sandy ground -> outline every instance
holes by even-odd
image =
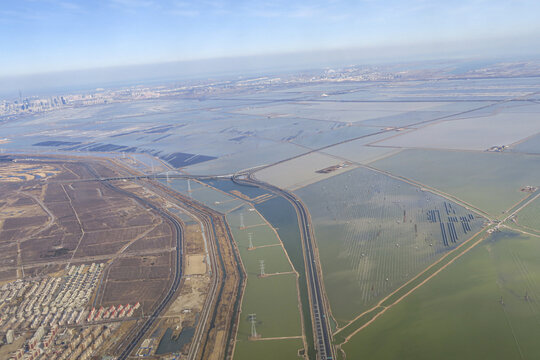
[[[184,309],[189,309],[196,312],[201,310],[208,291],[208,287],[210,283],[210,278],[204,276],[194,277],[185,280],[179,295],[171,305],[165,316],[176,316],[181,314]]]
[[[187,257],[187,261],[185,274],[188,275],[202,275],[206,273],[206,269],[205,256],[201,254],[197,254],[199,255],[188,255]]]
[[[223,348],[223,343],[225,339],[225,331],[221,330],[219,330],[216,335],[214,344],[217,345],[219,344],[220,345],[215,347],[217,348]],[[215,351],[211,353],[210,360],[217,360],[221,359],[221,355],[223,355],[219,352]]]

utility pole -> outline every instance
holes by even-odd
[[[252,240],[253,233],[250,232],[249,234],[248,232],[249,244],[248,250],[252,250],[254,248]]]
[[[260,273],[259,277],[263,277],[266,276],[265,271],[265,267],[264,260],[259,260],[260,269]]]
[[[251,323],[251,334],[250,339],[255,339],[259,337],[261,335],[257,334],[256,327],[256,314],[254,313],[247,315],[249,316],[249,320]]]

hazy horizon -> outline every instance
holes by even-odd
[[[92,90],[101,87],[115,87],[172,83],[178,81],[201,80],[273,74],[282,74],[290,71],[311,70],[352,65],[371,66],[384,64],[391,65],[421,62],[442,62],[457,61],[461,62],[480,61],[492,62],[497,61],[523,61],[538,58],[538,52],[521,50],[530,48],[515,40],[504,48],[512,51],[502,51],[487,44],[475,44],[476,48],[482,48],[482,57],[464,48],[462,44],[450,43],[431,44],[430,46],[381,48],[381,47],[340,49],[258,55],[254,56],[242,56],[150,63],[145,64],[89,68],[8,76],[0,76],[0,99],[18,98],[20,90],[23,96],[46,95],[57,92]]]
[[[479,44],[504,52],[507,46],[519,51],[539,52],[540,27],[536,15],[540,9],[540,3],[530,0],[507,2],[501,0],[483,1],[458,0],[450,3],[440,0],[427,2],[423,0],[378,2],[370,0],[354,1],[343,0],[325,1],[260,1],[244,2],[220,0],[193,2],[170,0],[99,0],[91,3],[79,0],[7,0],[0,11],[0,31],[5,51],[0,60],[0,77],[121,66],[126,66],[207,59],[216,59],[312,52],[329,52],[346,49],[400,49],[414,48],[416,52],[441,57],[441,47],[448,43],[465,56],[481,54],[482,49],[474,49]],[[516,40],[523,49],[516,49]]]
[[[92,3],[76,0],[8,0],[0,12],[0,31],[5,51],[0,59],[0,98],[16,98],[21,91],[24,96],[33,96],[45,92],[88,89],[99,87],[181,81],[191,79],[315,69],[335,66],[451,59],[470,60],[502,58],[510,60],[540,55],[540,25],[536,18],[540,4],[530,0],[509,3],[502,1],[458,1],[454,2],[414,0],[410,2],[392,1],[381,3],[369,0],[358,1],[265,2],[205,1],[197,2],[138,0],[100,0]]]

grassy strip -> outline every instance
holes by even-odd
[[[375,317],[379,313],[384,310],[384,306],[378,306],[367,312],[362,315],[362,316],[355,320],[346,327],[341,330],[335,335],[333,340],[335,344],[340,344],[345,342],[346,338],[351,335],[354,331],[362,326]]]
[[[516,231],[518,232],[522,232],[530,234],[533,236],[540,236],[540,231],[531,228],[518,224],[506,222],[502,226]]]
[[[234,359],[237,360],[251,360],[255,359],[260,360],[273,360],[277,359],[288,360],[300,360],[297,354],[299,349],[303,348],[303,343],[301,339],[280,339],[276,340],[256,341],[242,340],[238,340],[236,346],[237,348]]]
[[[292,205],[284,198],[278,197],[257,205],[256,206],[257,210],[276,228],[290,259],[299,275],[299,289],[303,315],[305,336],[308,347],[306,350],[310,359],[316,356],[315,351],[308,293],[305,266],[303,255],[300,231],[296,212]]]
[[[496,218],[499,220],[502,220],[508,216],[508,214],[511,214],[522,206],[529,201],[538,195],[539,190],[536,190],[523,198],[519,201],[514,204],[511,208],[505,211],[500,215]]]

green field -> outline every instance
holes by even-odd
[[[303,348],[302,339],[284,339],[282,340],[252,341],[241,340],[237,341],[235,351],[235,359],[240,360],[251,360],[255,359],[260,360],[273,360],[277,359],[290,360],[300,359],[297,354],[299,349]]]
[[[241,219],[243,218],[244,225],[245,227],[264,224],[266,223],[263,217],[256,211],[250,206],[247,204],[233,211],[231,211],[229,215],[235,215],[233,216],[227,216],[231,219],[229,220],[231,225],[241,227]]]
[[[260,265],[259,260],[263,260],[266,274],[289,272],[293,271],[293,270],[281,246],[273,246],[271,247],[257,248],[250,250],[244,247],[240,249],[240,254],[246,271],[249,277],[252,275],[256,276],[260,274]]]
[[[281,197],[276,197],[257,205],[258,210],[276,229],[279,234],[284,246],[295,269],[298,273],[299,291],[302,307],[304,326],[304,330],[308,351],[309,358],[313,358],[315,354],[312,325],[307,285],[305,272],[305,268],[300,231],[296,212],[293,206],[288,201]]]
[[[261,215],[256,211],[248,211],[252,207],[246,205],[226,215],[228,224],[235,233],[235,240],[237,241],[239,248],[249,248],[249,234],[251,234],[252,242],[254,247],[276,244],[279,244],[279,240],[275,233],[265,222]],[[240,215],[242,214],[245,228],[240,228]]]
[[[343,347],[348,359],[506,359],[540,359],[540,343],[537,339],[540,331],[540,264],[537,260],[537,255],[540,251],[540,242],[538,238],[525,236],[514,232],[504,231],[493,235],[452,264],[418,290],[386,312],[372,324],[354,336]]]
[[[493,216],[498,215],[529,194],[519,191],[524,185],[537,185],[540,178],[540,157],[536,156],[512,153],[501,153],[425,150],[405,150],[393,156],[371,163],[374,167],[391,172],[393,174],[406,177],[448,193],[470,203]]]
[[[257,331],[263,338],[269,337],[302,336],[300,316],[297,299],[296,282],[296,277],[293,273],[286,275],[272,276],[261,278],[254,276],[248,277],[246,289],[242,304],[242,311],[240,317],[240,323],[237,340],[247,340],[250,334],[251,325],[249,321],[249,314],[255,313],[257,321],[256,325]]]
[[[393,291],[411,279],[428,266],[481,229],[484,221],[467,210],[438,196],[411,185],[365,168],[358,168],[311,185],[296,191],[307,206],[312,218],[315,235],[318,245],[325,286],[332,312],[339,326],[343,326]],[[451,241],[449,235],[450,218],[456,219],[452,224],[456,230],[457,241]],[[466,217],[471,229],[465,231],[461,222],[461,217]],[[428,221],[428,214],[437,212],[436,221]],[[441,230],[441,223],[446,234],[446,239]]]
[[[517,218],[517,222],[520,226],[540,232],[540,198],[535,200],[529,204],[519,212]]]
[[[252,359],[255,353],[258,359],[297,359],[297,352],[304,347],[301,339],[296,339],[253,341],[247,340],[251,332],[251,326],[249,314],[256,314],[256,329],[262,338],[302,336],[302,328],[298,296],[297,277],[291,265],[276,233],[265,220],[251,205],[228,196],[219,191],[209,187],[199,187],[188,194],[198,200],[219,211],[227,211],[236,208],[225,215],[238,248],[247,276],[246,286],[242,301],[239,326],[236,341],[234,359]],[[187,183],[176,181],[166,184],[187,194]],[[260,277],[260,260],[265,260],[265,274],[290,273]],[[253,249],[249,249],[249,239],[251,235]]]
[[[256,348],[264,349],[270,346],[264,341],[248,341],[251,331],[251,326],[249,314],[256,314],[256,329],[262,338],[297,336],[302,336],[302,327],[298,300],[297,277],[295,273],[259,277],[260,271],[259,259],[265,261],[265,273],[269,274],[294,271],[276,234],[257,211],[250,211],[250,206],[246,205],[226,215],[227,220],[239,249],[241,258],[248,277],[241,307],[240,322],[237,337],[237,346],[235,352],[235,359],[246,359]],[[298,349],[303,348],[302,341],[297,340],[279,342],[277,352],[287,358],[295,358]],[[251,233],[254,249],[249,249],[249,237]],[[240,214],[242,214],[244,227],[240,227]]]
[[[246,211],[250,206],[245,206],[225,216],[230,225],[242,259],[243,264],[248,276],[257,276],[260,272],[260,267],[259,260],[264,260],[265,266],[265,273],[268,274],[294,271],[279,240],[272,228],[265,223],[261,215],[256,211]],[[239,214],[244,214],[244,224],[248,228],[239,228]],[[249,249],[249,237],[251,237],[254,248]],[[264,224],[259,226],[249,227],[249,225]]]

